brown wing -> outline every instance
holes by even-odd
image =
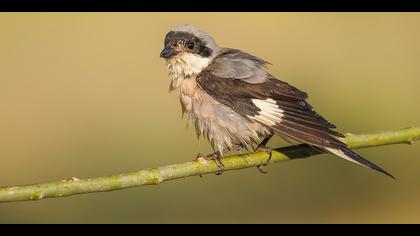
[[[227,61],[232,60],[240,61],[242,57],[254,61],[258,71],[262,71],[261,67],[265,62],[257,58],[244,53],[243,55],[237,50],[231,52],[227,51],[215,58],[210,66],[199,74],[196,79],[200,87],[216,100],[228,107],[247,119],[260,123],[281,134],[311,145],[355,163],[372,168],[385,174],[392,177],[389,173],[350,150],[338,137],[344,137],[341,133],[335,130],[335,126],[313,110],[312,106],[306,101],[308,97],[306,93],[292,86],[287,83],[276,79],[268,73],[255,72],[253,75],[249,69],[239,68],[230,68],[228,72],[221,76],[223,73],[219,70],[227,65],[231,66],[246,66],[247,63],[227,63]],[[239,76],[239,72],[243,72],[251,76]],[[265,78],[255,78],[263,75]],[[236,78],[234,72],[238,72]],[[228,74],[234,77],[225,76]]]
[[[314,111],[310,105],[306,102],[307,94],[286,83],[272,78],[263,83],[257,84],[251,84],[239,79],[225,79],[214,77],[204,71],[197,79],[198,84],[210,95],[216,100],[229,107],[241,115],[249,119],[257,121],[268,126],[274,130],[297,140],[314,145],[332,147],[345,145],[335,138],[343,135],[333,129],[336,127]],[[255,119],[265,112],[264,107],[259,105],[268,99],[272,100],[276,103],[274,109],[278,109],[277,116],[273,113],[273,117],[265,117],[268,119],[262,120]],[[256,104],[256,100],[262,101]]]

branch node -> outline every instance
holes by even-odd
[[[80,179],[76,177],[70,177],[72,178],[66,179],[61,181],[62,183],[71,182],[76,182],[80,181]]]

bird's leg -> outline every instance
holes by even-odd
[[[271,134],[265,138],[264,139],[257,147],[254,151],[256,152],[261,151],[266,151],[269,155],[269,159],[266,161],[269,162],[271,160],[272,156],[272,150],[271,148],[267,146],[267,144],[273,136],[273,134]]]
[[[232,150],[239,150],[245,148],[248,150],[246,145],[242,144],[238,144],[231,148],[223,150],[222,152],[218,151],[211,154],[205,155],[203,155],[200,153],[199,152],[196,159],[203,158],[209,160],[214,160],[219,168],[219,172],[215,174],[218,175],[220,175],[225,169],[225,168],[222,162],[221,163],[222,153],[228,152]],[[199,176],[202,177],[202,175]]]
[[[272,156],[272,150],[271,148],[267,146],[267,144],[273,136],[273,134],[270,134],[270,135],[264,138],[264,139],[257,147],[254,151],[256,152],[261,151],[266,151],[268,153],[269,157],[267,161],[268,163],[271,160]],[[264,171],[261,166],[257,166],[257,168],[261,173],[266,174],[269,172]],[[266,163],[265,165],[262,166],[266,166]]]
[[[233,149],[241,153],[242,154],[241,150],[244,149],[247,151],[249,151],[249,146],[248,146],[244,144],[240,144],[236,145]]]
[[[200,153],[197,155],[197,159],[201,158],[209,160],[214,160],[217,165],[219,168],[219,172],[216,173],[216,175],[219,175],[223,173],[225,169],[225,168],[221,160],[222,155],[220,151],[219,151],[214,152],[214,153],[202,156]]]

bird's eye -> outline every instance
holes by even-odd
[[[187,48],[191,50],[193,50],[195,46],[195,43],[191,41],[187,43]]]

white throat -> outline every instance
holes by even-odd
[[[167,60],[167,66],[170,73],[169,74],[172,80],[170,87],[170,91],[172,91],[180,86],[185,79],[188,79],[197,75],[210,64],[210,58],[201,57],[201,56],[190,53],[185,53],[175,57],[171,59]]]

